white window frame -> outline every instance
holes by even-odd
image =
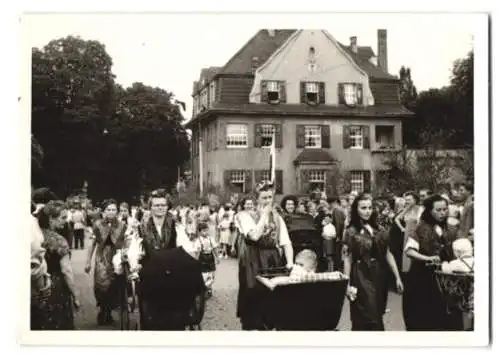
[[[364,172],[362,171],[351,171],[350,174],[350,179],[351,191],[357,191],[358,195],[364,192]]]
[[[311,125],[306,125],[305,127],[304,136],[304,140],[305,148],[313,149],[317,149],[322,147],[322,141],[321,126]],[[309,137],[315,138],[319,139],[315,145],[309,145],[308,143],[308,139]],[[310,135],[308,134],[311,132],[317,132]]]
[[[232,123],[234,124],[227,124],[226,127],[226,136],[225,134],[226,140],[226,148],[248,148],[248,124],[238,124]],[[231,144],[231,142],[244,142],[244,144]],[[231,129],[233,129],[233,133],[229,134]]]
[[[357,105],[360,100],[361,94],[358,90],[358,83],[344,83],[342,84],[343,90],[344,101],[348,106],[353,106]]]
[[[266,85],[267,97],[269,102],[271,102],[275,103],[280,101],[280,86],[279,81],[267,81]],[[277,99],[275,99],[271,100],[270,95],[272,93],[277,93]]]
[[[308,181],[310,190],[314,187],[313,184],[320,184],[320,191],[325,191],[326,187],[326,170],[311,170],[309,173],[309,177]]]
[[[241,184],[242,189],[242,193],[246,192],[245,186],[246,182],[246,174],[245,170],[232,170],[230,174],[230,184],[233,186],[238,186]]]
[[[306,99],[304,99],[308,102],[315,103],[319,103],[319,83],[315,82],[306,82],[305,85],[305,93]],[[309,94],[313,94],[315,95],[315,99],[311,100],[308,97]]]
[[[350,149],[363,149],[364,136],[363,135],[363,128],[360,126],[355,126],[355,125],[349,127],[349,137]],[[353,132],[357,129],[358,133]]]
[[[271,140],[272,142],[272,137],[276,132],[276,128],[274,124],[260,124],[259,127],[259,135],[261,138],[261,147],[264,148],[269,148],[271,144],[269,142],[269,145],[264,145],[263,136],[264,133],[267,132],[267,137],[271,136]],[[270,129],[271,130],[270,135],[268,131],[268,130]],[[265,129],[266,129],[266,131],[262,131]]]

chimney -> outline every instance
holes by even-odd
[[[350,39],[350,47],[352,51],[352,52],[356,53],[358,52],[357,41],[357,37],[355,36],[351,36]]]
[[[378,39],[378,61],[379,67],[383,70],[387,72],[388,70],[387,49],[387,30],[385,29],[380,29],[377,31]]]
[[[268,33],[270,37],[274,37],[275,35],[275,29],[267,29]]]

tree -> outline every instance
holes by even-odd
[[[81,187],[85,180],[98,180],[100,174],[94,171],[101,156],[102,150],[96,140],[102,132],[103,124],[112,112],[112,99],[114,87],[114,76],[111,71],[112,61],[103,44],[96,41],[86,41],[78,37],[69,36],[51,41],[41,49],[32,48],[32,132],[45,150],[45,157],[44,161],[45,173],[51,175],[48,179],[48,184],[54,191],[66,195],[71,189]]]
[[[402,66],[399,73],[400,75],[400,91],[401,103],[406,107],[410,109],[415,106],[415,101],[418,95],[416,88],[413,83],[411,76],[411,69],[406,67]]]
[[[412,88],[409,69],[402,67],[400,72],[401,84],[401,95],[402,103],[415,113],[415,118],[404,123],[403,128],[403,141],[409,148],[419,148],[431,146],[438,148],[468,148],[473,147],[473,54],[471,51],[466,58],[455,60],[449,85],[439,89],[434,88],[420,92],[415,100],[411,100]]]
[[[106,161],[111,169],[114,177],[119,176],[121,184],[115,184],[115,191],[119,192],[128,197],[134,192],[162,187],[170,189],[176,184],[178,173],[177,169],[183,166],[189,156],[189,142],[185,131],[181,124],[183,117],[179,109],[180,104],[176,104],[172,93],[159,88],[155,88],[139,83],[134,83],[131,87],[124,89],[118,85],[116,90],[115,105],[115,113],[110,119],[106,126],[108,133],[110,147]]]

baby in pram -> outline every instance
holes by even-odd
[[[442,271],[446,273],[469,273],[474,271],[474,264],[473,249],[471,241],[467,238],[462,238],[454,241],[452,244],[453,251],[456,259],[449,262],[442,262],[441,267]]]

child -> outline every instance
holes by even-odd
[[[449,262],[443,262],[441,266],[443,272],[450,273],[455,272],[466,273],[473,272],[474,264],[473,250],[472,245],[469,239],[465,238],[461,238],[454,241],[452,245],[453,251],[456,259]]]
[[[219,225],[220,235],[221,253],[220,257],[224,257],[224,259],[228,259],[228,254],[230,250],[231,236],[231,231],[230,229],[231,225],[230,216],[228,212],[227,212],[223,215],[221,223]]]
[[[311,250],[306,249],[298,253],[295,258],[295,263],[290,276],[294,276],[309,273],[315,273],[317,269],[317,256],[315,252]]]
[[[198,258],[202,265],[203,276],[207,290],[207,295],[209,298],[212,294],[212,286],[215,278],[216,262],[219,263],[217,256],[217,246],[214,239],[210,238],[208,234],[209,230],[208,224],[204,222],[198,224],[198,237],[196,240],[196,246],[198,254],[199,252]]]
[[[333,261],[335,240],[336,238],[336,229],[332,222],[332,213],[326,213],[324,218],[322,222],[323,229],[322,230],[322,236],[324,240],[324,252],[328,259],[328,271],[333,271],[334,267]]]

